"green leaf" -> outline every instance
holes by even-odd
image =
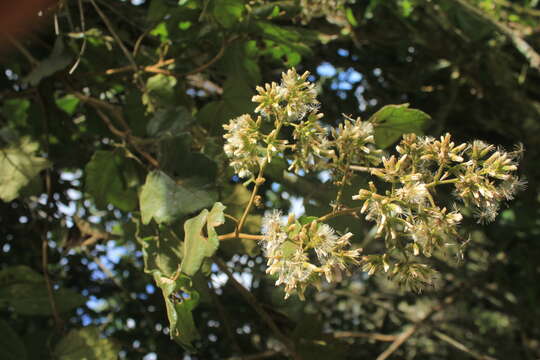
[[[78,98],[72,95],[69,94],[62,97],[56,98],[55,102],[56,102],[57,106],[69,115],[73,115],[75,112],[79,103],[80,102]]]
[[[233,26],[238,22],[241,17],[244,10],[244,0],[215,0],[214,4],[213,13],[215,18],[220,24],[226,28],[229,28]]]
[[[223,131],[222,125],[226,123],[231,119],[246,113],[252,112],[255,107],[251,100],[253,93],[252,88],[240,77],[231,77],[224,83],[224,89],[222,101],[216,101],[206,104],[199,112],[197,116],[198,120],[214,134],[221,134]]]
[[[177,183],[163,172],[159,171],[154,171],[149,173],[143,186],[140,195],[140,205],[142,220],[143,224],[147,224],[153,219],[158,223],[170,223],[177,220],[181,217],[206,207],[214,203],[215,194],[196,186],[184,185]]]
[[[255,41],[249,41],[247,42],[237,42],[228,47],[222,60],[224,71],[228,76],[245,79],[246,84],[253,87],[257,85],[261,82],[261,75],[259,66],[257,62],[258,54],[257,46]]]
[[[259,21],[255,23],[256,30],[265,38],[273,41],[279,44],[284,45],[291,51],[299,53],[301,55],[309,55],[313,53],[309,46],[315,38],[315,33],[307,31],[302,31],[297,28],[281,26],[265,21]]]
[[[156,107],[166,107],[174,104],[176,99],[175,87],[177,83],[176,77],[160,74],[158,74],[148,78],[146,85],[146,92],[143,96],[142,102],[146,105],[149,111],[154,111]]]
[[[305,225],[310,223],[318,219],[318,217],[314,216],[308,216],[304,215],[299,218],[298,221],[301,225]]]
[[[10,327],[8,323],[1,319],[0,320],[0,344],[1,358],[4,360],[23,360],[27,359],[27,354],[25,346],[23,342],[17,333]]]
[[[136,188],[139,184],[133,164],[130,160],[123,157],[118,152],[98,150],[94,154],[85,168],[86,179],[85,184],[87,193],[93,196],[97,207],[103,209],[105,209],[109,203],[124,211],[129,211],[134,210],[137,204],[137,195]]]
[[[179,268],[179,264],[181,263],[182,243],[175,233],[169,229],[158,231],[157,226],[150,225],[146,226],[138,222],[137,235],[137,240],[142,246],[144,265],[144,272],[152,274],[156,272],[167,276],[172,277]]]
[[[30,105],[30,101],[26,99],[8,99],[4,101],[0,111],[2,115],[9,121],[9,125],[13,127],[18,126],[23,126],[27,124],[28,112]]]
[[[358,25],[358,23],[355,17],[351,8],[347,8],[345,13],[348,21],[353,27],[357,27]]]
[[[422,134],[427,122],[432,118],[429,115],[419,110],[413,109],[409,109],[409,103],[398,105],[389,105],[385,106],[378,111],[369,119],[375,125],[375,141],[378,147],[385,148],[391,145],[398,140],[403,134],[410,133]]]
[[[171,109],[163,109],[157,111],[147,125],[147,132],[150,136],[161,137],[167,136],[168,137],[176,136],[184,130],[194,119],[188,109],[182,106]]]
[[[118,357],[119,346],[109,339],[101,337],[99,329],[93,326],[72,330],[57,344],[54,350],[55,359],[62,360],[116,360]]]
[[[52,312],[45,281],[42,276],[27,266],[19,265],[20,266],[8,267],[0,272],[0,308],[11,307],[17,313],[24,315],[50,315]],[[62,289],[54,291],[55,304],[60,313],[68,311],[85,303],[86,298],[78,293],[68,289]]]
[[[12,201],[19,196],[19,191],[33,179],[37,175],[43,170],[51,166],[50,162],[45,158],[33,156],[39,146],[37,142],[32,142],[28,137],[24,137],[15,145],[5,148],[0,148],[0,199],[6,202]]]
[[[199,338],[199,335],[194,322],[192,312],[199,302],[199,293],[192,289],[190,278],[184,275],[180,275],[175,279],[168,278],[163,276],[158,273],[154,273],[154,278],[158,287],[160,287],[165,301],[170,331],[170,335],[172,339],[185,348],[190,351],[196,351],[191,342]]]
[[[32,86],[38,85],[42,79],[47,77],[67,67],[72,62],[72,55],[66,52],[62,39],[59,35],[56,39],[53,49],[49,57],[43,60],[25,77],[24,81],[28,83]]]
[[[219,241],[218,236],[214,228],[224,223],[224,212],[225,206],[219,202],[214,204],[210,212],[205,209],[197,216],[188,220],[184,223],[184,230],[185,236],[182,256],[181,271],[188,275],[194,275],[199,269],[205,257],[211,257],[215,252],[219,246]],[[203,237],[203,228],[206,223],[208,237]]]

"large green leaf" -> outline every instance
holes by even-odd
[[[214,3],[213,14],[215,18],[220,24],[226,28],[230,28],[238,22],[241,17],[244,10],[244,0],[215,0]]]
[[[145,272],[152,274],[156,272],[160,273],[166,276],[172,277],[179,268],[181,262],[182,244],[180,240],[172,230],[162,228],[160,232],[154,224],[147,225],[143,225],[139,222],[137,232],[137,239],[142,246],[143,255],[145,267],[144,268]]]
[[[0,355],[1,359],[6,360],[27,360],[27,354],[25,346],[23,342],[17,333],[10,327],[8,323],[1,319],[0,320]]]
[[[261,77],[260,68],[257,61],[259,51],[255,41],[249,41],[247,42],[235,42],[228,47],[222,60],[224,71],[229,76],[231,76],[244,79],[246,83],[251,86],[257,86],[261,81]]]
[[[252,89],[242,77],[231,77],[225,82],[224,87],[222,100],[218,101],[214,101],[207,104],[200,110],[197,116],[198,120],[214,134],[221,134],[223,130],[222,125],[226,123],[233,118],[253,111],[255,107],[251,100],[253,93]]]
[[[416,109],[410,109],[408,103],[399,105],[389,105],[385,106],[375,113],[369,120],[373,122],[375,126],[375,140],[378,147],[385,148],[391,145],[398,140],[404,133],[411,133],[422,134],[426,124],[431,118],[428,114]]]
[[[194,323],[192,312],[199,302],[199,296],[198,292],[192,289],[190,278],[184,275],[180,275],[175,279],[168,278],[163,276],[156,272],[154,276],[157,286],[161,288],[165,302],[169,324],[171,338],[188,350],[193,352],[195,349],[191,343],[200,337]]]
[[[205,209],[197,216],[188,220],[184,223],[184,228],[185,236],[182,256],[181,271],[190,276],[195,274],[200,268],[204,258],[212,256],[219,246],[219,240],[216,232],[214,228],[224,223],[224,216],[223,212],[226,206],[218,202],[213,207],[210,212]],[[203,228],[206,223],[207,237],[203,236]]]
[[[314,34],[307,31],[303,31],[299,28],[284,26],[279,26],[279,25],[264,21],[259,21],[254,24],[256,31],[260,33],[265,38],[286,46],[288,48],[302,55],[308,55],[312,54],[312,51],[308,45],[314,40]]]
[[[164,173],[160,171],[154,171],[149,173],[143,186],[140,195],[140,207],[143,224],[147,224],[153,219],[158,223],[170,223],[177,220],[181,217],[211,205],[215,200],[215,194],[200,187],[189,185],[186,181],[184,184],[176,182]]]
[[[135,209],[137,202],[136,186],[139,184],[131,160],[126,159],[117,152],[98,150],[94,154],[85,168],[86,176],[86,192],[94,197],[95,203],[98,208],[105,209],[108,204],[112,204],[122,210],[129,211]]]
[[[38,149],[39,143],[31,141],[28,137],[24,137],[18,143],[5,148],[0,148],[0,199],[7,202],[11,201],[19,196],[19,191],[33,179],[40,172],[51,165],[47,159],[33,155]]]
[[[116,360],[118,357],[119,346],[109,339],[100,337],[100,330],[96,327],[91,326],[86,328],[71,330],[57,345],[54,351],[55,359],[62,360]]]
[[[52,312],[45,281],[42,276],[27,266],[21,265],[10,267],[0,271],[0,308],[10,307],[16,312],[23,315],[50,315]],[[86,298],[78,293],[68,289],[54,290],[54,298],[56,306],[59,312],[66,312],[85,303]]]
[[[182,132],[193,120],[190,112],[183,105],[175,108],[169,108],[156,111],[154,115],[147,125],[147,132],[150,136],[159,137],[167,136],[168,137],[176,136]]]

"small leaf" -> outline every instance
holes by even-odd
[[[75,112],[79,103],[80,102],[78,98],[72,95],[69,94],[62,97],[56,98],[55,102],[56,102],[57,106],[69,115],[73,115]]]
[[[214,15],[216,20],[225,28],[229,28],[236,24],[239,20],[244,10],[244,0],[215,0],[215,4],[213,10]]]
[[[165,107],[174,104],[176,99],[175,88],[177,81],[173,76],[171,76],[160,74],[158,74],[148,78],[146,85],[146,92],[143,96],[143,104],[147,105],[149,111],[154,111],[156,107]]]
[[[25,137],[20,140],[18,144],[5,148],[0,148],[0,199],[6,202],[12,201],[19,196],[19,191],[44,169],[50,167],[50,162],[45,158],[33,156],[39,146],[37,142],[32,142],[29,138]]]
[[[0,346],[1,358],[4,360],[27,360],[27,354],[25,346],[23,342],[17,333],[10,327],[8,323],[1,319],[0,320]]]
[[[26,266],[20,265],[21,266],[9,267],[0,272],[0,308],[7,307],[11,307],[17,313],[24,315],[50,315],[52,312],[45,281],[41,275],[30,268]],[[54,297],[56,306],[59,312],[66,312],[85,303],[86,298],[74,291],[67,289],[54,290]]]
[[[423,134],[423,130],[427,122],[432,118],[427,114],[417,109],[409,109],[409,104],[402,104],[400,105],[389,105],[385,106],[375,113],[369,120],[374,123],[375,129],[375,141],[378,147],[385,148],[397,141],[404,133],[410,133]]]
[[[219,240],[216,232],[214,228],[224,223],[224,216],[223,212],[226,206],[218,202],[213,207],[210,212],[205,209],[197,216],[188,220],[184,223],[184,228],[185,236],[182,256],[181,271],[188,275],[194,275],[199,269],[205,257],[211,257],[215,252],[219,246]],[[203,228],[206,223],[207,229],[207,237],[203,237]]]
[[[192,289],[190,278],[184,275],[179,275],[177,279],[171,279],[163,276],[156,272],[154,276],[157,286],[161,288],[165,302],[169,324],[171,338],[189,351],[195,351],[192,342],[200,337],[196,328],[192,314],[193,309],[196,307],[199,301],[199,293]]]
[[[62,360],[116,360],[118,356],[119,346],[107,338],[101,338],[99,328],[91,326],[80,329],[72,330],[58,343],[54,351],[55,359]]]
[[[143,186],[140,195],[140,205],[142,220],[143,224],[147,224],[153,219],[158,223],[170,223],[177,220],[181,217],[206,207],[214,203],[215,194],[194,186],[178,184],[172,179],[164,173],[160,171],[154,171],[149,173]]]
[[[318,219],[318,217],[314,216],[308,216],[304,215],[299,218],[298,221],[301,225],[305,225],[310,223]]]
[[[87,193],[93,196],[97,207],[103,209],[105,209],[109,203],[124,211],[130,211],[136,208],[137,200],[136,186],[138,185],[138,178],[133,174],[135,170],[130,160],[123,157],[118,152],[98,150],[94,154],[85,168],[86,179],[85,184]]]

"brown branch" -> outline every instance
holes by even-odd
[[[70,75],[75,71],[78,66],[85,51],[86,50],[87,40],[86,34],[85,34],[81,48],[78,56],[75,62],[68,72]],[[81,26],[81,30],[83,34],[86,32],[85,18],[84,13],[82,2],[82,0],[78,0],[78,4],[80,17]]]
[[[240,238],[238,239],[257,240],[263,240],[265,236],[261,235],[255,235],[243,233],[230,232],[232,233],[230,233],[218,236],[218,239],[222,241],[225,240],[235,239]]]
[[[472,357],[479,360],[496,360],[495,358],[485,355],[479,353],[475,351],[468,348],[468,347],[447,335],[439,331],[435,330],[433,333],[434,335],[443,341],[446,342],[452,346],[468,354]]]
[[[270,316],[259,303],[252,293],[235,279],[224,261],[217,257],[214,257],[214,260],[220,269],[227,275],[229,280],[248,304],[251,306],[260,317],[268,326],[277,338],[281,341],[288,351],[289,355],[293,358],[299,360],[301,359],[300,355],[296,353],[294,344],[292,340],[284,335]]]
[[[332,334],[334,338],[338,339],[341,338],[365,338],[385,342],[391,342],[396,340],[397,335],[391,335],[376,333],[359,332],[343,331],[337,331]]]
[[[98,115],[113,134],[124,139],[142,156],[149,162],[151,166],[157,168],[161,167],[157,159],[156,159],[138,145],[144,140],[137,138],[131,134],[131,130],[128,123],[124,119],[120,108],[106,102],[83,94],[79,92],[72,92],[72,94],[80,100],[94,107]],[[110,119],[100,108],[109,111],[125,130],[120,130],[114,125]]]
[[[102,20],[113,37],[117,43],[128,60],[135,69],[137,69],[137,65],[131,53],[125,46],[115,30],[110,21],[107,17],[102,11],[99,7],[94,0],[90,0],[90,2],[94,7],[99,16]]]
[[[175,73],[169,70],[161,69],[161,67],[175,63],[176,59],[168,59],[157,63],[153,65],[146,66],[140,69],[139,70],[135,63],[130,66],[126,66],[118,68],[114,68],[106,70],[105,73],[107,75],[111,75],[119,73],[141,70],[145,72],[154,73],[159,73],[178,78],[185,77],[199,73],[205,70],[219,60],[223,56],[228,45],[238,39],[236,36],[228,40],[224,40],[222,45],[220,49],[216,55],[206,63],[205,63],[194,69],[187,72],[181,73]]]
[[[355,214],[359,212],[361,210],[360,206],[355,208],[349,208],[331,212],[325,215],[318,218],[317,221],[322,222],[326,221],[335,217],[341,216],[344,215],[350,215],[355,216]]]
[[[451,295],[444,300],[444,301],[433,308],[421,319],[417,321],[411,326],[400,334],[396,338],[390,346],[375,359],[378,360],[385,360],[389,357],[406,342],[409,338],[415,334],[418,329],[419,329],[432,318],[435,314],[444,309],[446,305],[453,303],[454,299]]]

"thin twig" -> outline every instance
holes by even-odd
[[[397,335],[391,335],[376,333],[359,332],[347,331],[337,331],[332,334],[334,338],[365,338],[385,342],[391,342],[396,340]]]
[[[444,309],[446,305],[451,304],[454,300],[453,296],[448,296],[444,301],[433,308],[421,319],[416,322],[406,330],[396,337],[392,344],[382,353],[375,360],[385,360],[389,357],[414,334],[419,329],[437,313],[443,309]]]
[[[378,170],[378,168],[374,167],[368,167],[355,165],[351,165],[348,167],[352,170],[364,172],[370,172],[370,174],[372,170]]]
[[[107,17],[101,10],[94,0],[90,0],[96,11],[102,20],[105,24],[111,34],[134,69],[138,72],[138,67],[136,62],[132,54],[126,47],[118,35],[109,19]],[[144,90],[144,84],[140,78],[136,75],[136,80],[138,83],[140,88]]]
[[[535,68],[538,71],[540,71],[540,56],[516,31],[497,21],[473,5],[464,0],[452,0],[452,1],[468,11],[472,13],[487,23],[494,27],[503,34],[509,38],[516,48],[528,61],[531,67]]]
[[[257,177],[255,180],[255,184],[250,197],[248,203],[245,208],[236,230],[237,234],[241,231],[247,219],[247,217],[253,205],[258,192],[259,187],[264,183],[265,179],[263,178],[264,170],[267,164],[266,159],[261,166]]]
[[[82,2],[82,0],[78,0],[78,4],[80,16],[81,28],[82,33],[85,34],[83,38],[83,42],[78,56],[77,59],[71,68],[68,73],[71,75],[76,69],[78,66],[85,51],[87,42],[87,38],[85,33],[86,31],[85,19],[83,7]]]
[[[224,261],[217,257],[214,257],[214,260],[218,266],[228,277],[232,284],[246,301],[257,313],[268,326],[274,334],[283,344],[287,348],[289,355],[295,359],[301,359],[299,355],[295,351],[294,343],[289,338],[284,335],[270,316],[259,303],[252,293],[236,280]]]
[[[344,215],[354,215],[360,211],[362,207],[354,207],[356,208],[351,208],[339,210],[334,212],[331,212],[325,215],[318,218],[317,221],[322,222],[326,221],[335,217],[341,216]]]
[[[218,236],[218,239],[222,241],[223,240],[235,239],[240,238],[238,239],[257,240],[263,240],[265,236],[261,235],[256,235],[241,233],[232,232],[230,233]]]
[[[11,42],[21,53],[28,61],[31,65],[32,66],[36,66],[39,62],[30,52],[25,46],[13,37],[7,34],[4,34],[9,42]]]
[[[91,97],[78,92],[72,92],[72,94],[80,100],[87,103],[92,106],[93,106],[97,113],[112,133],[124,139],[142,156],[149,162],[152,167],[159,168],[160,166],[158,160],[156,159],[143,149],[140,146],[141,139],[131,135],[131,129],[125,120],[122,115],[121,109],[107,102],[97,99]],[[124,129],[124,130],[118,129],[104,112],[100,110],[100,108],[105,109],[111,113]]]
[[[437,330],[436,329],[433,333],[435,336],[451,345],[456,348],[468,354],[472,357],[479,360],[496,360],[496,359],[490,356],[485,355],[478,353],[475,351],[470,349],[466,346],[458,341],[443,333]]]
[[[42,268],[47,290],[48,298],[57,330],[61,331],[63,327],[63,321],[59,314],[53,291],[51,280],[48,273],[48,238],[49,226],[51,219],[50,213],[51,209],[52,190],[52,186],[50,169],[47,167],[45,174],[45,181],[47,196],[46,205],[46,220],[45,227],[42,231]],[[50,156],[49,135],[48,113],[41,95],[39,91],[35,93],[37,100],[41,108],[43,114],[44,124],[45,147],[45,151],[49,157]]]
[[[94,7],[96,11],[119,46],[128,60],[134,68],[137,68],[137,65],[131,53],[125,46],[115,30],[110,21],[107,17],[102,11],[99,7],[94,0],[90,0],[90,2]]]

